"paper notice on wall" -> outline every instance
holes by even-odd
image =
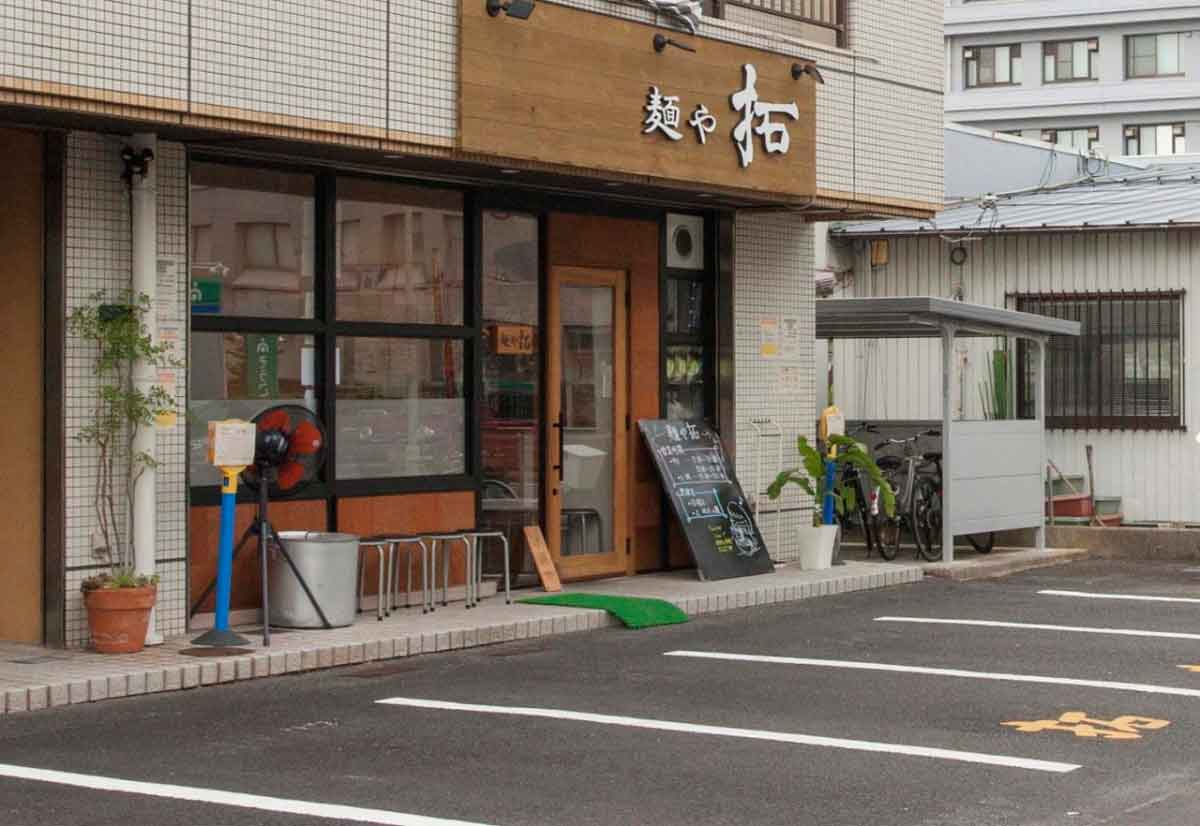
[[[160,324],[164,321],[181,320],[184,314],[184,306],[180,299],[179,288],[179,280],[183,267],[183,259],[176,257],[160,257],[157,261],[156,303],[156,313],[157,319]]]
[[[802,351],[802,335],[800,319],[796,317],[781,317],[780,322],[780,329],[782,356],[785,360],[794,361],[800,359]]]
[[[802,370],[798,367],[782,367],[779,369],[778,382],[778,387],[783,393],[788,394],[797,392],[801,389],[802,381]]]
[[[765,318],[760,320],[760,356],[764,358],[777,358],[780,354],[780,331],[779,320],[775,318]]]

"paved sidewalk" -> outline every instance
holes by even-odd
[[[89,651],[67,651],[0,643],[0,712],[11,713],[252,679],[606,627],[619,623],[604,611],[504,603],[499,595],[468,611],[460,602],[423,616],[418,609],[402,609],[380,622],[373,612],[361,614],[355,625],[340,629],[272,632],[272,648],[261,648],[261,637],[249,636],[253,645],[232,655],[201,658],[180,653],[191,646],[190,635],[135,655],[102,655]],[[699,582],[692,571],[647,575],[569,585],[567,591],[664,598],[693,616],[916,582],[924,576],[920,566],[854,562],[830,570],[807,572],[781,565],[774,574],[715,582]],[[514,593],[518,597],[541,592],[530,590]]]

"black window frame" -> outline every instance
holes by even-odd
[[[1167,32],[1144,33],[1124,36],[1124,71],[1126,80],[1134,80],[1177,77],[1181,77],[1187,75],[1184,67],[1184,32]],[[1156,48],[1155,58],[1156,68],[1155,72],[1151,74],[1138,74],[1134,72],[1134,60],[1133,45],[1134,41],[1140,38],[1157,38],[1169,35],[1178,38],[1178,49],[1179,71],[1163,73],[1158,68],[1159,56]]]
[[[1012,87],[1022,85],[1024,80],[1024,62],[1021,43],[1002,43],[998,44],[964,46],[962,63],[963,69],[963,89],[978,89]],[[1009,48],[1009,80],[1002,82],[990,82],[984,83],[978,81],[978,66],[977,70],[977,79],[974,84],[970,83],[970,64],[979,62],[981,53],[986,50],[992,52],[993,73],[995,62],[995,49]],[[1021,80],[1013,80],[1013,59],[1021,60]]]
[[[480,308],[476,273],[478,252],[478,214],[473,190],[434,182],[403,182],[460,193],[463,206],[463,323],[443,325],[337,320],[337,181],[346,179],[387,180],[384,176],[297,163],[273,163],[194,151],[188,158],[189,194],[192,165],[201,164],[250,167],[311,176],[314,182],[314,309],[313,318],[278,318],[274,317],[190,314],[190,333],[285,334],[311,336],[317,354],[315,367],[319,415],[326,432],[326,460],[320,478],[300,492],[295,499],[333,502],[342,497],[453,491],[474,491],[478,488],[479,458],[479,431],[475,401],[478,391],[477,360],[481,343]],[[336,374],[337,342],[338,338],[369,338],[455,340],[463,341],[464,471],[453,474],[340,479],[336,475],[337,437],[337,394],[327,378]],[[220,485],[189,486],[190,504],[195,506],[220,504]],[[243,488],[239,497],[249,501],[254,493]]]
[[[1150,157],[1170,155],[1186,154],[1186,143],[1187,137],[1185,121],[1172,122],[1136,123],[1124,124],[1122,128],[1122,147],[1124,155],[1135,157],[1145,156]],[[1147,128],[1157,129],[1166,126],[1172,127],[1172,151],[1168,153],[1143,153],[1141,143],[1140,130]],[[1176,143],[1181,138],[1186,142],[1182,151],[1176,151]],[[1131,144],[1136,139],[1138,146],[1138,151],[1134,152],[1129,151]],[[1128,134],[1130,130],[1138,130],[1137,134],[1132,136]]]
[[[1047,41],[1043,42],[1042,51],[1043,58],[1042,67],[1042,79],[1044,84],[1051,84],[1085,82],[1094,82],[1099,80],[1099,65],[1100,45],[1098,37],[1080,38]],[[1088,75],[1083,77],[1058,77],[1056,68],[1054,78],[1047,78],[1045,58],[1051,56],[1052,48],[1056,67],[1058,63],[1058,47],[1070,44],[1073,48],[1076,43],[1083,43],[1087,46],[1089,57]],[[1094,49],[1091,44],[1096,44]]]
[[[1080,337],[1052,337],[1047,345],[1045,423],[1048,430],[1186,431],[1186,290],[1163,290],[1137,292],[1101,291],[1074,293],[1009,293],[1007,299],[1015,310],[1081,322]],[[1175,334],[1170,342],[1167,364],[1173,374],[1178,372],[1178,383],[1169,378],[1168,413],[1151,411],[1152,402],[1162,405],[1165,400],[1139,399],[1137,370],[1139,346],[1147,347],[1150,339],[1163,339],[1161,330],[1165,321],[1173,325]],[[1034,417],[1036,371],[1029,342],[1018,343],[1017,411],[1020,418]],[[1072,369],[1073,405],[1057,399],[1054,362],[1059,358]],[[1110,325],[1119,330],[1119,336],[1095,331],[1105,314],[1105,303]],[[1125,368],[1129,354],[1134,355],[1133,391]],[[1156,347],[1160,377],[1164,366],[1162,343]],[[1119,400],[1111,389],[1120,384]],[[1097,366],[1094,371],[1084,368],[1089,364]],[[1170,308],[1164,313],[1164,302]],[[1119,355],[1113,354],[1119,344]]]
[[[1076,132],[1086,130],[1088,133],[1086,149],[1091,150],[1099,143],[1100,139],[1099,126],[1082,126],[1080,127],[1065,127],[1041,129],[1040,136],[1042,142],[1048,143],[1069,148],[1079,149],[1080,147],[1073,147],[1063,144],[1061,145],[1057,143],[1058,132]]]

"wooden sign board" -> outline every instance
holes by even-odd
[[[560,580],[541,529],[537,526],[527,526],[523,529],[527,546],[537,569],[540,581],[547,592],[560,592],[562,588]]]
[[[713,580],[768,573],[774,570],[773,563],[743,492],[734,475],[717,433],[705,423],[661,420],[640,420],[638,424],[656,465],[664,488],[687,541],[702,579]]]
[[[460,149],[485,155],[650,176],[660,179],[803,197],[815,195],[816,98],[815,81],[808,73],[793,79],[794,58],[672,31],[670,37],[697,50],[692,53],[669,45],[661,54],[653,48],[656,27],[549,3],[540,3],[527,21],[488,15],[483,0],[461,0],[460,75]],[[754,101],[772,111],[756,115]],[[748,164],[745,149],[754,151]]]
[[[533,326],[521,324],[494,324],[492,328],[492,336],[493,352],[498,355],[532,355],[535,351],[535,335]]]

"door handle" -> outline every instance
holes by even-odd
[[[558,478],[561,485],[563,474],[564,448],[564,439],[565,423],[563,413],[560,411],[558,418],[552,425],[558,432],[558,464],[553,465],[552,470],[558,471]]]

